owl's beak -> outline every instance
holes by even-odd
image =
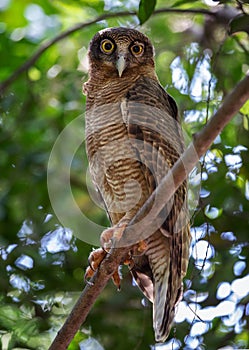
[[[116,63],[116,67],[118,71],[119,77],[121,77],[125,68],[126,68],[127,63],[124,55],[119,55],[117,60]]]

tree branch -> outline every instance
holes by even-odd
[[[121,11],[123,12],[111,13],[106,13],[95,18],[95,19],[85,22],[77,24],[52,39],[47,41],[40,45],[37,51],[26,61],[18,68],[6,79],[0,84],[0,94],[4,92],[19,76],[33,66],[43,53],[56,43],[62,40],[75,32],[98,22],[115,17],[120,17],[135,16],[138,14],[134,11]],[[165,13],[182,13],[199,14],[212,16],[216,16],[216,12],[212,12],[204,9],[188,9],[160,8],[162,9],[155,10],[153,14],[154,15]]]
[[[153,223],[158,214],[170,199],[176,190],[187,177],[198,161],[200,156],[204,154],[218,135],[249,98],[249,75],[246,75],[244,79],[238,84],[230,94],[226,96],[221,106],[201,131],[194,135],[194,139],[182,156],[175,164],[159,185],[127,227],[123,235],[125,239],[126,246],[121,249],[112,249],[102,262],[98,270],[93,277],[90,284],[85,287],[79,299],[62,328],[58,333],[49,350],[62,350],[66,349],[77,331],[85,320],[92,306],[114,272],[126,256],[130,249],[127,245],[127,237],[131,235],[134,243],[134,233],[138,238],[148,224],[149,230],[153,229]],[[136,226],[136,232],[134,232],[132,226],[139,222],[142,217],[144,222],[140,229]],[[151,208],[151,204],[157,198],[157,204],[155,208],[149,211],[145,218],[143,218],[144,214],[148,212],[148,208]],[[175,189],[172,185],[172,175],[175,182]]]
[[[16,70],[5,80],[1,83],[0,88],[0,93],[3,93],[7,87],[15,81],[21,74],[29,69],[40,57],[44,52],[56,43],[60,41],[75,32],[98,22],[106,19],[111,18],[118,16],[127,16],[136,14],[128,11],[123,12],[116,13],[109,13],[101,15],[93,20],[77,24],[68,29],[52,39],[47,41],[40,45],[37,51],[25,62]]]

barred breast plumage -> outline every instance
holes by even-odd
[[[110,28],[97,33],[90,44],[89,53],[90,68],[88,82],[83,86],[87,96],[86,115],[86,129],[87,151],[92,179],[102,198],[107,212],[113,225],[127,224],[134,216],[184,150],[183,139],[175,101],[167,94],[158,81],[154,68],[153,48],[148,38],[136,30],[124,28]],[[174,316],[175,306],[181,298],[182,288],[182,278],[185,276],[188,264],[190,236],[188,222],[186,182],[176,192],[173,199],[165,207],[158,219],[160,223],[157,230],[144,239],[146,247],[142,255],[132,257],[131,272],[142,291],[153,303],[153,322],[156,341],[166,341]],[[133,243],[139,243],[137,237]]]

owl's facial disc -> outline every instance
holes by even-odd
[[[121,77],[127,65],[127,62],[124,54],[119,54],[116,63],[116,67],[118,71],[119,77]]]
[[[139,65],[142,63],[136,60],[140,57],[144,55],[145,44],[139,41],[134,41],[133,43],[128,46],[125,42],[120,48],[119,44],[117,48],[118,53],[116,61],[116,67],[118,71],[119,77],[122,77],[124,71],[128,66],[130,67],[134,66]]]

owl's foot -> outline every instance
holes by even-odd
[[[102,232],[100,239],[101,245],[105,251],[106,249],[107,253],[113,246],[115,243],[115,242],[120,240],[127,225],[127,223],[122,223],[118,224],[113,227],[107,229]]]
[[[90,253],[88,260],[89,264],[88,268],[86,270],[85,276],[85,280],[89,283],[88,279],[90,279],[98,268],[103,260],[115,243],[115,241],[119,241],[127,225],[126,223],[122,223],[107,229],[103,231],[101,235],[100,240],[102,248],[99,248]],[[113,273],[112,279],[118,290],[120,290],[121,278],[120,270],[118,269]]]
[[[102,248],[98,248],[90,253],[88,260],[89,265],[86,270],[84,278],[86,282],[87,283],[91,285],[93,283],[89,281],[93,276],[99,267],[101,263],[107,254],[107,252]],[[112,276],[112,278],[114,285],[118,288],[116,289],[120,290],[121,280],[121,274],[119,270],[120,269],[117,269]]]
[[[91,282],[89,280],[94,274],[98,268],[100,264],[106,255],[107,253],[102,248],[98,248],[98,249],[92,251],[89,256],[88,259],[88,263],[89,265],[86,270],[84,277],[85,281],[89,284],[91,284]]]
[[[119,241],[120,240],[127,225],[127,223],[123,222],[113,227],[106,229],[101,235],[100,241],[104,251],[105,250],[107,254],[111,248],[114,247],[115,243]],[[125,259],[122,263],[122,264],[127,265],[131,265],[133,260],[133,256],[140,256],[144,254],[147,250],[148,249],[148,245],[146,241],[142,240],[133,246],[131,250]]]
[[[120,240],[127,225],[127,223],[123,222],[113,227],[107,229],[102,232],[100,239],[102,247],[95,250],[90,254],[88,259],[89,265],[86,271],[85,276],[85,280],[89,283],[88,279],[92,277],[100,265],[102,261],[109,252],[113,245]],[[131,251],[126,258],[122,263],[123,264],[131,266],[133,262],[132,256],[136,256],[143,255],[147,248],[147,244],[145,241],[141,241],[133,247]],[[112,276],[113,281],[118,290],[120,290],[121,276],[120,269],[117,269]]]
[[[129,255],[123,263],[125,265],[127,265],[130,271],[132,270],[135,264],[133,258],[139,256],[143,255],[147,250],[148,249],[148,245],[146,241],[142,240],[144,241],[141,241],[132,247],[131,252],[130,250]]]
[[[132,255],[135,256],[140,256],[144,254],[147,250],[148,249],[148,245],[146,241],[144,240],[143,240],[139,242],[132,248]]]

